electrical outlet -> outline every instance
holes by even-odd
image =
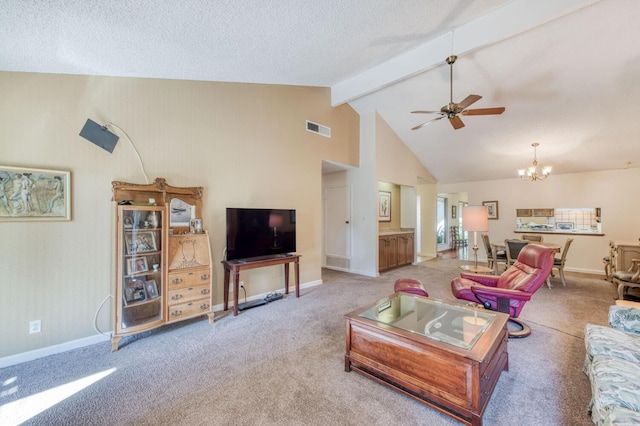
[[[244,281],[240,281],[239,283],[239,287],[242,288],[244,288]]]
[[[29,322],[29,334],[37,333],[41,332],[41,320],[34,320]]]

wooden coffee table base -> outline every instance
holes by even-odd
[[[469,352],[431,339],[388,327],[382,327],[362,321],[358,318],[347,316],[345,371],[354,370],[392,388],[468,425],[482,425],[482,417],[494,388],[502,371],[508,369],[508,363],[506,318],[501,322],[502,328],[484,334]]]

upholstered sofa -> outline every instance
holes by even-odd
[[[592,397],[588,408],[593,422],[597,425],[640,425],[640,307],[612,305],[609,309],[609,327],[587,324],[585,330],[585,337],[586,355],[583,370],[591,382]]]

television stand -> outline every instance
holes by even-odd
[[[300,296],[299,271],[299,263],[300,255],[291,254],[289,255],[281,255],[235,260],[222,261],[224,268],[224,311],[228,311],[229,288],[230,276],[233,271],[234,286],[233,315],[238,315],[238,311],[239,276],[241,270],[245,270],[278,265],[284,265],[285,294],[289,294],[289,264],[294,262],[295,280],[295,287],[296,297]]]

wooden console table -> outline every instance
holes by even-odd
[[[228,311],[229,287],[230,275],[232,271],[234,275],[234,297],[233,314],[235,317],[238,313],[239,274],[241,270],[245,270],[278,265],[284,265],[285,294],[289,294],[289,264],[294,262],[295,274],[295,285],[296,297],[300,296],[299,271],[299,260],[302,255],[280,255],[272,257],[243,260],[238,260],[222,261],[224,268],[224,311]]]

